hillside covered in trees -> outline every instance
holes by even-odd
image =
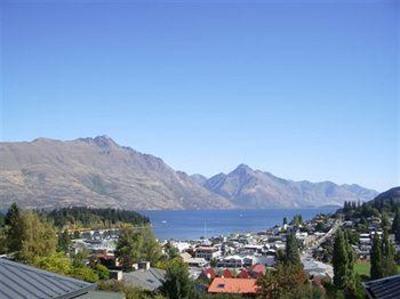
[[[134,225],[139,225],[150,224],[150,219],[142,215],[137,212],[133,211],[114,209],[106,208],[108,209],[103,209],[83,207],[71,207],[65,208],[55,209],[51,211],[39,211],[43,215],[57,227],[61,228],[67,226],[96,227],[111,227],[119,224],[126,223]]]

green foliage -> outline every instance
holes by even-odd
[[[3,227],[5,224],[5,215],[2,215],[4,214],[0,212],[0,227]]]
[[[94,269],[97,274],[99,279],[104,280],[109,278],[110,276],[110,270],[109,272],[108,268],[101,264],[96,264],[94,268]]]
[[[370,275],[371,279],[378,279],[384,277],[383,261],[382,250],[382,243],[380,238],[378,234],[376,233],[374,237],[370,255],[371,265],[371,271]]]
[[[3,254],[7,252],[7,241],[6,230],[4,228],[0,228],[0,254]]]
[[[333,281],[336,288],[340,290],[343,290],[353,285],[354,270],[353,269],[354,265],[354,261],[353,252],[347,237],[345,233],[340,229],[336,233],[334,242],[332,262],[334,270],[334,277]]]
[[[128,226],[121,227],[119,238],[117,243],[116,250],[115,254],[117,258],[119,258],[124,269],[127,270],[131,269],[132,264],[139,261],[141,257],[141,250],[143,242],[140,234],[136,233],[132,227]]]
[[[210,263],[209,263],[211,267],[215,268],[217,266],[218,260],[216,258],[212,258],[210,261]]]
[[[260,298],[266,299],[285,298],[291,299],[298,298],[313,298],[313,287],[307,283],[305,274],[301,267],[290,264],[279,263],[274,270],[268,270],[257,282],[260,288]]]
[[[159,261],[162,255],[161,247],[159,243],[156,239],[152,231],[150,226],[146,226],[141,229],[138,233],[141,237],[143,241],[142,245],[140,257],[143,260],[150,261],[151,264],[154,264]]]
[[[149,224],[150,220],[146,217],[134,211],[111,209],[102,209],[82,207],[72,207],[68,208],[55,209],[50,212],[40,211],[52,221],[56,227],[61,228],[68,226],[97,227],[111,227],[119,224],[126,223],[134,225],[140,225]]]
[[[172,299],[188,299],[193,298],[194,294],[194,285],[192,280],[190,279],[187,265],[178,257],[170,262],[167,268],[165,281],[162,288],[163,292],[167,298]]]
[[[377,279],[397,274],[397,266],[395,260],[395,255],[396,251],[393,245],[389,239],[387,230],[385,229],[383,234],[383,238],[381,239],[378,234],[375,234],[371,251],[371,270],[370,274],[372,279]]]
[[[138,230],[130,226],[123,226],[121,229],[119,238],[117,243],[116,250],[116,256],[120,259],[124,269],[127,270],[131,269],[132,264],[143,260],[150,261],[153,265],[159,262],[162,256],[161,248],[159,244],[156,240],[150,228],[146,226],[145,228]]]
[[[21,235],[22,237],[23,228],[22,219],[20,210],[14,202],[10,207],[6,215],[4,220],[6,227],[6,242],[7,252],[17,252],[21,251],[22,247],[22,242]]]
[[[295,215],[290,223],[290,224],[295,226],[299,226],[303,225],[303,219],[301,214],[297,214],[299,215]]]
[[[88,282],[96,282],[99,278],[96,272],[92,269],[88,267],[84,266],[79,266],[81,267],[72,267],[71,272],[67,274],[76,278],[84,280]]]
[[[16,259],[30,263],[37,257],[48,256],[56,252],[57,239],[55,229],[46,221],[41,219],[39,215],[33,212],[24,212],[20,218],[20,223],[16,225],[18,226],[21,233],[18,240],[22,246],[16,255]]]
[[[68,230],[64,230],[64,231],[58,234],[58,246],[57,246],[59,251],[68,252],[69,252],[69,248],[71,244],[71,239]]]
[[[180,256],[179,254],[179,250],[169,242],[168,241],[164,248],[167,256],[169,259],[173,259]]]
[[[395,216],[392,225],[392,232],[395,236],[395,238],[396,242],[400,243],[400,209],[396,209],[395,214]]]
[[[99,278],[97,271],[96,271],[82,264],[76,264],[70,259],[61,253],[56,253],[51,255],[43,257],[36,257],[32,263],[35,266],[45,270],[61,274],[70,276],[90,282],[96,282]]]
[[[286,252],[285,261],[290,264],[296,266],[301,266],[300,254],[299,253],[298,246],[298,242],[294,233],[293,232],[288,234],[286,242]]]

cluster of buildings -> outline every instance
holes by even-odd
[[[243,294],[243,292],[248,296],[255,295],[257,290],[256,280],[276,264],[278,252],[285,250],[287,236],[289,231],[294,231],[297,239],[302,248],[307,248],[318,245],[318,241],[325,237],[326,233],[317,230],[322,222],[328,229],[334,226],[334,220],[328,217],[317,218],[300,225],[292,225],[288,224],[278,225],[263,232],[240,234],[231,234],[227,236],[217,236],[206,239],[189,241],[168,241],[160,243],[164,249],[171,246],[177,248],[182,259],[188,266],[191,278],[200,282],[208,293],[228,293]],[[122,272],[120,264],[114,253],[118,235],[118,230],[104,230],[102,231],[88,231],[81,234],[81,238],[73,241],[72,249],[77,252],[83,249],[90,251],[90,256],[111,270],[112,277],[130,285],[151,291],[155,291],[161,286],[165,276],[165,271],[154,267],[147,262],[134,264],[131,272]],[[306,271],[310,276],[330,279],[334,276],[331,266],[315,260],[309,254],[304,254],[302,260]]]
[[[355,232],[359,235],[359,240],[358,244],[354,245],[353,246],[354,251],[357,255],[357,259],[369,261],[370,257],[370,253],[372,248],[373,239],[376,234],[382,236],[383,232],[381,223],[381,219],[378,217],[369,217],[365,220],[367,220],[368,225],[363,227],[362,231],[360,231],[359,226],[361,219],[359,218],[354,218],[350,220],[343,221],[343,226],[350,229]],[[394,244],[396,244],[394,235],[390,233],[389,238]],[[400,249],[397,244],[397,250],[398,252]],[[390,221],[394,221],[391,218]]]
[[[270,268],[274,267],[277,261],[278,252],[285,249],[288,232],[294,232],[301,249],[301,259],[306,273],[311,280],[333,279],[333,267],[314,258],[314,252],[319,249],[320,245],[327,240],[331,239],[337,228],[343,226],[353,229],[357,228],[357,219],[343,222],[333,218],[322,216],[299,225],[278,225],[263,232],[240,234],[231,234],[227,236],[218,236],[196,241],[170,241],[161,243],[163,248],[175,247],[179,252],[181,258],[188,266],[191,278],[197,282],[197,286],[210,294],[235,294],[247,297],[256,297],[259,291],[257,281]],[[95,290],[95,285],[62,276],[3,259],[0,260],[0,299],[5,293],[7,298],[27,297],[32,298],[46,298],[47,294],[52,298],[104,298],[122,298],[112,293],[105,294]],[[130,272],[123,272],[119,261],[114,254],[118,237],[118,230],[114,230],[88,231],[81,233],[81,238],[73,240],[72,249],[76,252],[83,250],[89,251],[90,259],[94,259],[107,267],[110,271],[112,279],[121,281],[125,284],[152,292],[157,292],[165,282],[166,271],[153,267],[149,262],[145,261],[133,264]],[[382,234],[379,219],[370,218],[368,232],[360,234],[359,245],[354,247],[360,258],[368,259],[374,234]],[[398,281],[399,276],[372,282],[364,286],[368,294],[379,293],[384,285],[385,289],[394,280]],[[17,284],[10,274],[20,277],[26,277],[26,284],[23,280]],[[59,292],[60,296],[51,292],[61,284],[68,286],[54,292]],[[28,281],[37,281],[41,287],[37,287]]]

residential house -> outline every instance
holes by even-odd
[[[253,297],[257,295],[258,288],[256,279],[242,278],[228,278],[216,277],[212,282],[208,288],[208,293],[213,294],[236,294],[244,296]]]

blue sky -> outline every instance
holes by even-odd
[[[191,173],[200,173],[209,176],[222,171],[227,172],[241,162],[289,179],[330,180],[340,183],[356,183],[381,190],[400,184],[399,97],[399,5],[394,1],[265,1],[251,2],[232,1],[180,2],[86,1],[3,1],[1,5],[2,90],[0,139],[4,141],[29,140],[39,137],[66,139],[107,134],[121,144],[161,157],[172,167]]]

